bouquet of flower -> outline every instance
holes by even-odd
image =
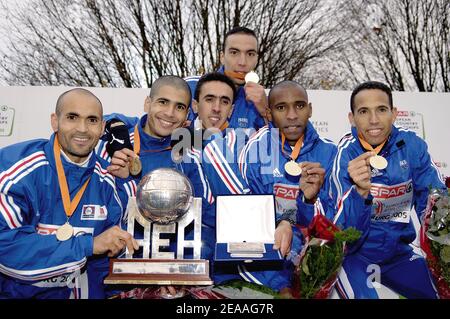
[[[430,192],[428,199],[427,207],[424,214],[420,236],[421,247],[426,255],[426,259],[431,273],[435,281],[438,292],[441,298],[450,299],[450,204],[449,193],[445,191],[432,189]]]
[[[319,214],[315,216],[309,227],[306,231],[306,241],[301,253],[299,263],[296,267],[294,274],[293,294],[295,298],[312,299],[324,299],[328,297],[337,279],[338,272],[342,264],[345,250],[345,243],[353,242],[359,239],[362,233],[353,228],[349,228],[343,231],[324,216]]]

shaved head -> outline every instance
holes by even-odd
[[[67,91],[61,94],[58,99],[56,104],[55,111],[56,115],[59,116],[61,115],[63,104],[64,106],[64,101],[66,97],[74,94],[88,96],[94,98],[98,103],[101,109],[101,113],[103,114],[103,109],[101,101],[94,94],[88,90],[81,88],[76,88]]]
[[[275,93],[279,90],[281,89],[292,88],[296,88],[300,90],[305,96],[308,101],[308,95],[306,90],[303,86],[298,83],[294,81],[289,80],[285,80],[285,81],[280,82],[273,86],[269,93],[269,98],[268,96],[270,106],[274,104],[273,98]]]
[[[153,98],[158,95],[159,91],[162,87],[169,86],[178,90],[182,90],[186,92],[189,96],[189,101],[191,100],[192,96],[191,97],[191,92],[189,86],[186,81],[182,78],[177,76],[171,75],[167,75],[159,78],[152,84],[150,94],[150,98]]]

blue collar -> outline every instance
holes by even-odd
[[[61,159],[65,174],[69,185],[69,189],[72,189],[74,183],[70,183],[70,181],[79,180],[79,183],[83,183],[87,178],[93,174],[97,160],[96,153],[92,154],[86,167],[81,167],[73,163],[68,162],[61,154]],[[55,132],[50,138],[50,140],[45,144],[44,148],[44,152],[48,161],[50,165],[54,171],[56,177],[56,164],[54,156],[53,147],[54,142],[55,138]]]
[[[144,128],[147,122],[147,116],[149,115],[145,114],[147,115],[142,116],[139,122],[138,128],[139,136],[140,136],[141,150],[145,149],[146,150],[160,150],[170,146],[171,138],[170,136],[165,137],[161,138],[154,137],[148,134],[144,131]]]
[[[302,148],[301,149],[299,156],[300,156],[310,151],[314,146],[316,142],[319,138],[319,136],[313,125],[308,120],[306,129]],[[290,153],[292,151],[291,147],[287,141],[285,141],[283,148],[286,152]],[[281,134],[277,134],[278,139],[279,140],[275,141],[281,145]],[[271,121],[270,123],[269,121],[269,130],[273,128],[276,128]]]

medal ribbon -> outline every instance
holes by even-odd
[[[138,127],[138,125],[136,125],[134,129],[134,141],[133,150],[135,154],[139,156],[140,154],[140,137]],[[167,148],[156,150],[146,150],[141,152],[146,153],[154,153],[163,152],[163,151],[172,149],[172,147],[171,146],[165,147]]]
[[[282,137],[282,141],[281,139],[282,145],[282,152],[287,155],[291,160],[295,162],[300,153],[301,148],[303,143],[304,137],[304,135],[301,136],[297,141],[291,154],[290,155],[285,153],[284,146],[286,138],[284,134],[282,133],[281,132]]]
[[[70,218],[76,209],[89,182],[91,177],[89,177],[82,187],[77,193],[71,202],[66,178],[61,159],[61,151],[57,136],[55,133],[54,147],[53,147],[58,179],[65,212],[67,217]]]
[[[224,71],[224,74],[230,77],[240,80],[244,80],[245,78],[245,74],[240,73],[231,71]]]
[[[385,140],[379,145],[375,148],[371,147],[373,146],[368,143],[368,142],[364,140],[363,136],[359,133],[358,134],[358,138],[361,144],[365,150],[372,151],[376,153],[378,156],[378,154],[381,150],[387,141],[387,139]]]
[[[221,132],[222,131],[223,131],[228,128],[229,124],[227,120],[226,122],[222,124],[223,125],[219,128]]]

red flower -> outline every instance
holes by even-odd
[[[337,226],[324,216],[318,213],[313,219],[308,228],[308,236],[327,240],[332,241],[334,240],[334,234],[341,230]]]

